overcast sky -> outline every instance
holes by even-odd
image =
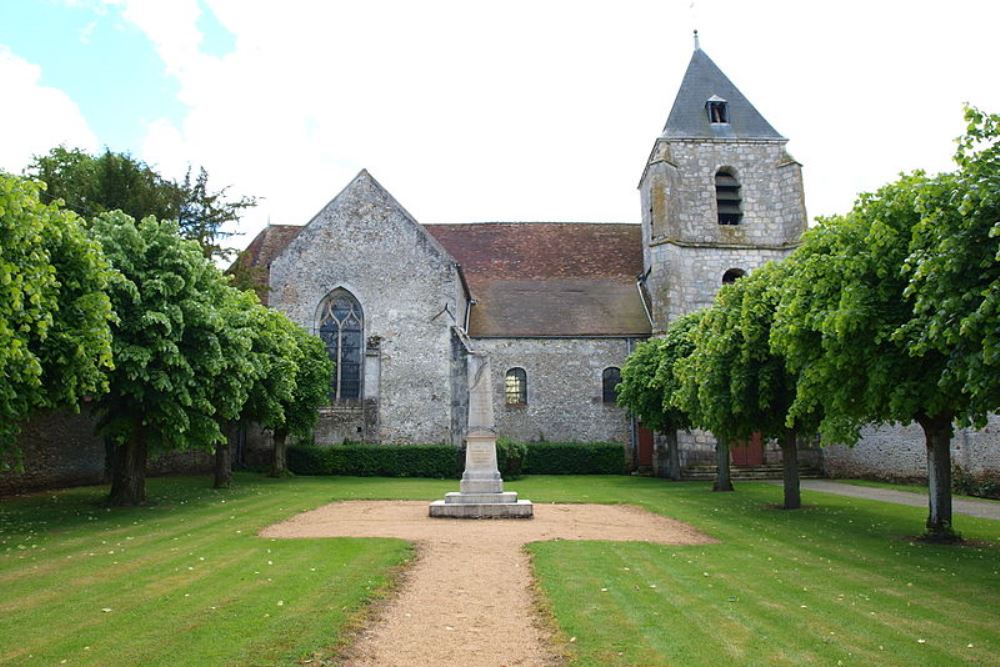
[[[419,221],[427,223],[489,221],[636,221],[640,218],[637,182],[655,137],[660,133],[692,51],[692,28],[699,28],[702,47],[789,143],[790,153],[803,164],[809,217],[846,211],[859,191],[874,189],[906,169],[946,170],[962,125],[963,102],[1000,112],[1000,80],[995,71],[1000,4],[994,0],[789,2],[737,0],[574,1],[346,2],[218,0],[2,0],[0,6],[0,168],[20,172],[32,156],[58,144],[130,152],[171,176],[182,176],[188,164],[205,165],[215,186],[231,184],[233,193],[261,196],[260,207],[245,216],[237,244],[243,247],[265,223],[304,224],[360,170],[366,167]]]

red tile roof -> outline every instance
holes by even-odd
[[[649,335],[650,328],[635,282],[642,269],[641,227],[634,224],[562,223],[477,223],[454,225],[425,225],[426,229],[443,245],[462,267],[477,305],[473,307],[469,326],[471,336],[598,336]]]
[[[452,225],[423,225],[461,266],[476,302],[469,321],[471,337],[552,336],[647,336],[651,329],[635,282],[642,269],[641,227],[632,224],[578,223],[479,223]],[[267,268],[303,227],[271,225],[260,233],[236,262],[262,269],[262,283],[267,285]]]

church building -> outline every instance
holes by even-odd
[[[720,285],[737,279],[768,261],[784,258],[796,245],[807,224],[800,165],[784,150],[787,143],[705,53],[696,47],[662,133],[655,140],[638,184],[642,223],[487,223],[436,225],[415,220],[366,170],[360,173],[305,226],[271,225],[256,236],[239,261],[258,270],[266,302],[323,339],[336,366],[330,405],[322,409],[315,437],[318,444],[348,441],[399,443],[464,442],[468,402],[467,355],[474,350],[490,354],[497,435],[525,441],[619,441],[637,464],[650,462],[654,438],[615,404],[615,387],[625,360],[638,342],[662,332],[674,318],[710,304]],[[688,462],[712,456],[711,436],[693,434],[683,444]]]

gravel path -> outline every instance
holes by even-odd
[[[873,487],[858,486],[829,480],[801,480],[800,484],[803,489],[831,493],[844,496],[875,500],[917,507],[928,507],[928,498],[926,494]],[[1000,520],[1000,502],[989,500],[979,500],[953,497],[952,502],[954,513],[984,518]]]
[[[536,610],[529,557],[522,547],[528,542],[559,539],[582,540],[643,541],[670,544],[695,544],[713,541],[691,527],[632,506],[614,505],[536,505],[534,520],[482,520],[430,519],[426,502],[353,501],[328,505],[296,516],[261,532],[263,537],[394,537],[416,542],[418,555],[395,597],[349,650],[346,665],[495,667],[501,665],[535,666],[558,664],[561,657],[551,648],[551,632]]]

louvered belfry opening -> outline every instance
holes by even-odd
[[[739,225],[743,217],[742,210],[741,186],[736,176],[727,170],[723,169],[718,171],[715,177],[717,206],[718,212],[718,221],[720,225]]]

